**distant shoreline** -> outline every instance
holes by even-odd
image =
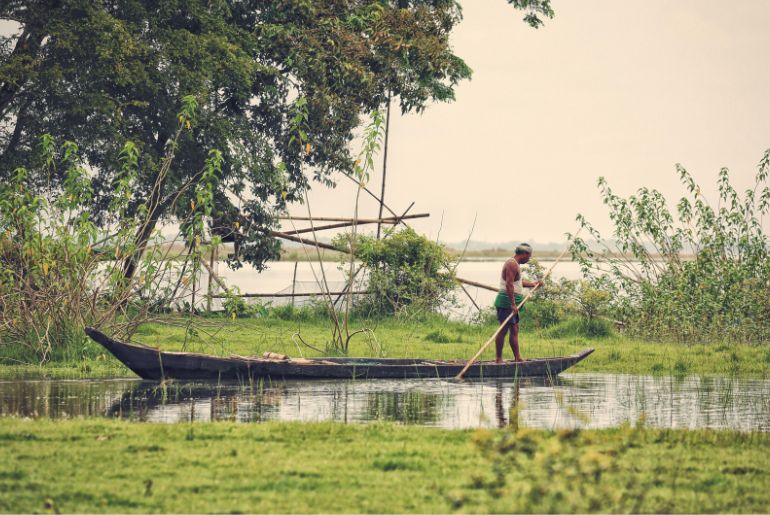
[[[445,247],[448,255],[454,260],[481,262],[482,261],[500,261],[514,255],[515,249],[499,248],[480,249],[464,251],[454,247]],[[304,251],[299,244],[281,248],[280,256],[276,261],[302,262],[317,261],[316,249],[308,246]],[[161,245],[168,254],[168,259],[178,259],[187,253],[186,248],[180,243]],[[338,262],[347,260],[346,254],[326,249],[320,249],[321,259],[325,262]],[[564,249],[552,249],[539,251],[535,249],[533,257],[539,260],[552,260],[560,256]],[[232,251],[232,246],[223,243],[218,250],[218,260],[224,260]],[[624,257],[619,253],[601,254],[597,252],[598,260],[604,257],[619,258]],[[683,255],[682,260],[693,260],[693,255]],[[211,257],[209,252],[205,252],[202,258],[207,260]],[[655,260],[663,260],[657,256],[653,256]],[[569,256],[564,257],[569,260]],[[632,256],[627,256],[633,260]]]

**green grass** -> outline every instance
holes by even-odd
[[[577,335],[574,323],[567,321],[560,330],[523,330],[520,339],[524,357],[554,356],[571,354],[587,347],[594,347],[597,351],[571,371],[578,372],[604,372],[638,374],[681,375],[725,375],[760,378],[770,377],[770,352],[766,345],[728,344],[714,344],[690,345],[660,342],[646,342],[614,334],[608,337],[592,338]],[[276,316],[230,320],[222,318],[203,318],[197,335],[190,335],[181,324],[184,319],[169,319],[174,325],[156,323],[141,327],[134,337],[135,341],[175,351],[184,350],[223,355],[260,355],[267,351],[306,357],[332,354],[327,347],[331,334],[329,321],[299,311],[292,320],[286,312],[283,319]],[[384,356],[444,359],[468,359],[496,329],[496,324],[474,325],[435,318],[408,321],[390,318],[365,322],[353,321],[353,328],[369,327],[374,333],[376,341],[361,333],[351,339],[350,356],[371,356],[382,350]],[[107,377],[131,377],[132,373],[94,342],[88,342],[79,353],[82,358],[47,363],[43,366],[18,364],[4,359],[0,347],[0,378],[43,377],[60,378]],[[324,352],[317,352],[301,344],[294,334],[299,334],[304,341]],[[481,359],[494,359],[494,347],[492,343]],[[505,356],[511,357],[510,349],[506,343]]]
[[[0,424],[0,511],[9,512],[446,512],[553,511],[575,511],[708,512],[764,512],[770,504],[769,469],[770,435],[711,431],[640,430],[629,444],[629,428],[573,433],[535,432],[542,443],[533,456],[553,454],[555,440],[572,448],[554,463],[567,467],[555,478],[547,475],[545,466],[509,469],[496,487],[492,464],[477,444],[500,436],[502,431],[454,431],[386,424],[360,425],[281,423],[250,424],[218,423],[164,425],[103,420],[32,421],[5,417]],[[599,466],[603,472],[600,478],[566,486],[577,493],[584,486],[595,492],[607,490],[610,495],[563,496],[561,481],[571,473],[569,466],[588,472]]]

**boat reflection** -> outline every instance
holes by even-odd
[[[517,381],[488,380],[458,384],[443,380],[300,381],[213,384],[172,382],[164,384],[134,380],[64,381],[0,381],[0,415],[38,418],[105,417],[164,423],[225,420],[241,422],[288,421],[336,421],[346,423],[381,421],[452,428],[524,426],[545,428],[610,427],[644,418],[647,425],[658,427],[729,428],[747,431],[770,431],[770,381],[714,377],[677,378],[607,374],[570,374],[551,379],[525,379]]]

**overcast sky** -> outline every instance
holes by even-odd
[[[713,194],[718,168],[727,166],[740,190],[750,186],[763,150],[770,147],[770,0],[717,1],[713,0],[553,0],[556,17],[539,30],[530,29],[506,0],[463,0],[464,19],[453,36],[454,50],[474,69],[473,79],[459,85],[455,103],[431,105],[422,115],[394,116],[391,125],[386,200],[397,212],[416,202],[412,212],[431,212],[431,218],[414,224],[420,231],[449,243],[465,239],[477,217],[473,239],[494,242],[517,240],[562,242],[564,232],[576,230],[575,215],[581,211],[600,228],[608,229],[607,216],[596,188],[596,179],[604,175],[619,193],[629,194],[642,186],[656,187],[673,200],[683,193],[673,167],[679,161]],[[355,188],[342,180],[336,190],[315,189],[310,199],[315,216],[351,216]],[[361,216],[377,215],[376,202],[364,199]],[[372,175],[370,186],[379,191],[380,169]],[[298,205],[292,212],[304,215],[304,207]]]
[[[398,212],[416,200],[414,211],[430,211],[432,218],[415,226],[435,238],[442,218],[441,240],[452,242],[465,239],[477,214],[473,239],[494,242],[514,240],[561,241],[565,231],[575,231],[575,213],[582,212],[600,227],[610,227],[596,187],[597,178],[604,175],[618,192],[629,194],[642,186],[656,187],[674,199],[683,193],[673,166],[679,161],[712,193],[719,168],[728,167],[741,191],[750,185],[763,150],[770,147],[770,1],[659,0],[553,0],[556,16],[537,31],[520,22],[522,15],[503,0],[463,0],[464,18],[453,37],[454,50],[474,69],[473,78],[458,87],[456,103],[431,105],[423,115],[395,116],[391,126],[386,199]],[[353,189],[346,187],[333,192],[317,190],[310,200],[315,215],[344,215],[352,203]],[[376,215],[376,203],[367,201],[363,214]],[[373,175],[371,185],[379,190],[380,175]]]

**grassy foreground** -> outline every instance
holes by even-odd
[[[576,335],[550,337],[548,331],[523,330],[520,337],[524,358],[572,354],[587,347],[595,348],[596,352],[570,371],[666,375],[726,375],[738,377],[770,378],[770,350],[767,346],[726,343],[694,345],[659,342],[645,342],[618,335],[602,338],[588,338]],[[174,351],[185,350],[221,355],[260,355],[266,351],[309,357],[332,354],[326,346],[330,338],[330,323],[326,320],[299,312],[295,318],[288,320],[273,316],[232,320],[221,318],[203,318],[195,336],[190,336],[183,326],[184,319],[169,319],[169,324],[154,323],[141,327],[133,340]],[[368,327],[372,332],[358,334],[351,339],[350,356],[413,357],[439,359],[468,359],[496,329],[496,324],[471,324],[447,321],[439,318],[416,321],[389,319],[352,323],[354,329]],[[132,373],[94,342],[87,340],[83,348],[71,359],[50,362],[42,366],[10,364],[12,360],[0,359],[0,378],[41,377],[55,378],[132,377]],[[490,345],[482,359],[494,359],[494,345]],[[316,351],[302,344],[296,335],[321,351]],[[511,358],[511,350],[506,343],[505,356]]]
[[[770,504],[770,467],[766,458],[770,450],[770,435],[711,431],[641,430],[629,441],[630,428],[566,433],[537,432],[533,456],[549,456],[556,438],[571,448],[554,461],[509,470],[496,477],[493,471],[506,469],[487,461],[479,443],[491,440],[504,431],[453,431],[385,424],[361,425],[282,423],[251,424],[219,423],[162,425],[101,420],[30,421],[5,417],[0,424],[0,512],[448,512],[529,511],[764,512]],[[560,484],[560,479],[569,478],[575,469],[587,475],[582,481]],[[559,477],[550,477],[556,465]]]

